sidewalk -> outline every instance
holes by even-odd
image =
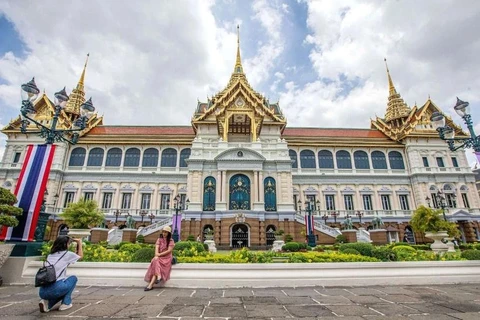
[[[0,286],[0,319],[37,319],[41,318],[64,319],[99,319],[103,318],[126,319],[137,318],[186,319],[295,319],[354,320],[373,319],[446,320],[460,319],[465,320],[480,320],[480,284],[461,285],[351,287],[324,288],[322,287],[242,289],[198,289],[160,288],[147,292],[138,287],[78,287],[74,294],[73,307],[66,311],[53,311],[43,314],[38,309],[38,289],[31,286]]]

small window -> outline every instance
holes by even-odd
[[[73,203],[75,194],[75,192],[66,192],[65,195],[64,208],[68,207],[68,204]]]
[[[344,195],[344,199],[345,207],[346,210],[354,210],[353,197],[352,195]]]
[[[84,194],[84,198],[86,201],[93,200],[94,194],[94,192],[85,192]]]
[[[121,209],[130,209],[131,207],[132,194],[130,193],[123,193],[122,198],[122,199]]]
[[[429,166],[429,162],[427,157],[422,157],[424,167],[428,168]]]
[[[104,193],[103,198],[102,204],[102,208],[107,209],[111,208],[112,205],[113,193]]]
[[[467,195],[466,193],[463,193],[461,194],[463,202],[465,208],[470,208],[470,207]]]
[[[334,195],[325,195],[326,210],[335,210],[335,202]]]
[[[21,153],[20,152],[16,152],[14,155],[13,163],[18,163],[20,160]]]
[[[363,195],[363,200],[364,210],[373,210],[371,195]]]
[[[146,194],[142,194],[141,203],[141,209],[150,209],[151,195],[150,193],[144,193]]]
[[[161,209],[164,210],[169,209],[170,207],[170,194],[161,194]]]
[[[402,210],[410,210],[409,206],[408,199],[407,195],[399,195],[400,206]]]
[[[453,157],[451,158],[453,167],[457,168],[459,167],[458,162],[456,157]]]
[[[390,196],[388,195],[381,195],[382,206],[383,210],[391,210]]]
[[[442,157],[436,157],[436,159],[438,167],[442,168],[445,167],[444,162]]]

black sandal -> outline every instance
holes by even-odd
[[[153,290],[153,286],[152,288],[146,287],[145,286],[144,291],[149,291]]]

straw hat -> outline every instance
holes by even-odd
[[[170,233],[171,233],[171,227],[169,226],[165,226],[162,230],[162,231],[166,231]]]

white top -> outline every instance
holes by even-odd
[[[53,265],[55,265],[54,268],[55,268],[57,281],[62,280],[67,278],[66,271],[68,265],[73,264],[80,259],[80,256],[70,251],[67,251],[65,255],[63,257],[62,256],[65,252],[66,251],[61,251],[53,254],[48,255],[47,260],[47,261]],[[62,258],[60,261],[57,261],[60,259],[61,256]]]

